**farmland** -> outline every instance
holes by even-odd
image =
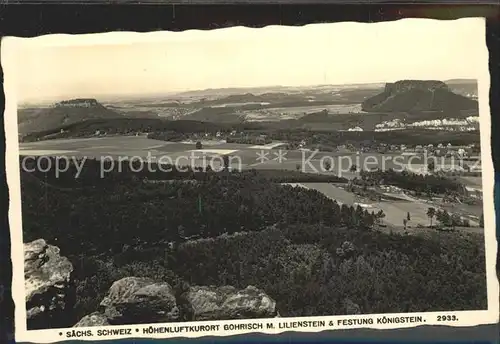
[[[421,231],[417,227],[425,227],[429,225],[429,218],[427,214],[429,207],[439,206],[428,201],[415,199],[407,196],[396,194],[385,194],[387,198],[377,202],[371,201],[346,191],[341,187],[328,183],[301,183],[293,186],[301,187],[312,190],[317,190],[329,198],[336,201],[341,204],[354,205],[359,205],[371,212],[378,213],[381,209],[385,214],[384,223],[389,225],[387,231],[402,231],[403,227],[403,219],[406,219],[409,212],[411,220],[407,222],[407,229],[412,230]],[[471,221],[472,226],[478,226],[477,222],[482,211],[481,206],[472,207],[473,211],[465,205],[446,205],[442,208],[452,211],[456,211],[470,216],[471,212],[476,219]],[[463,228],[463,230],[482,233],[475,228]]]
[[[270,149],[265,146],[231,143],[213,140],[201,141],[203,149],[196,149],[194,142],[172,142],[149,139],[143,136],[124,136],[119,135],[107,137],[74,139],[61,139],[24,143],[20,143],[20,155],[57,155],[98,157],[136,157],[158,159],[165,156],[175,161],[179,157],[190,157],[192,152],[199,158],[206,154],[212,156],[228,154],[235,158],[231,160],[240,164],[241,168],[297,170],[298,166],[306,172],[342,175],[349,178],[356,177],[356,173],[349,171],[352,165],[368,170],[376,168],[384,170],[389,169],[402,170],[406,168],[409,158],[396,153],[391,154],[348,152],[328,152],[301,150],[283,150],[279,148]],[[329,171],[323,171],[322,164],[328,161],[331,165]]]
[[[408,158],[397,154],[320,152],[272,149],[273,145],[264,146],[227,143],[214,140],[202,141],[203,148],[196,149],[195,144],[190,142],[169,142],[149,139],[143,136],[112,136],[101,138],[53,140],[20,144],[20,154],[26,156],[45,155],[127,160],[141,158],[145,161],[152,161],[182,165],[192,165],[196,167],[206,167],[208,163],[214,169],[222,168],[223,161],[221,156],[227,155],[231,156],[230,167],[234,170],[284,170],[334,176],[336,175],[350,179],[359,178],[359,172],[350,169],[353,165],[366,170],[377,168],[383,170],[392,168],[407,169]],[[429,225],[428,208],[433,207],[445,209],[450,212],[457,212],[469,220],[472,226],[477,226],[483,209],[480,205],[452,204],[420,199],[399,193],[381,193],[381,201],[374,201],[345,190],[345,185],[334,185],[330,183],[302,183],[301,186],[319,192],[341,204],[359,205],[371,212],[378,212],[382,210],[385,214],[384,222],[394,229],[401,229],[409,212],[411,219],[407,224],[408,229]],[[475,177],[460,177],[462,181],[475,186],[481,178]],[[324,170],[325,161],[332,162],[329,171]]]

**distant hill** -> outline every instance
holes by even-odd
[[[95,99],[72,99],[54,104],[53,106],[42,108],[27,108],[18,110],[18,124],[20,134],[25,134],[49,130],[60,127],[91,119],[104,119],[121,118],[123,115],[102,105]]]
[[[267,87],[252,87],[230,88],[218,88],[212,89],[196,90],[181,92],[177,93],[172,96],[176,97],[216,97],[236,95],[241,95],[247,93],[257,93],[280,92],[288,88],[282,86],[271,86]]]
[[[83,137],[94,136],[97,131],[104,135],[127,135],[139,133],[166,132],[173,132],[181,134],[208,132],[214,133],[221,131],[263,129],[259,124],[247,123],[214,123],[190,120],[171,120],[159,118],[129,118],[121,116],[121,118],[103,119],[89,119],[58,127],[46,130],[29,133],[22,138],[22,142],[30,142],[40,140]]]
[[[448,85],[461,84],[465,84],[476,85],[477,87],[477,80],[473,79],[450,79],[445,81],[445,83]]]
[[[282,86],[278,85],[274,86],[256,87],[245,87],[223,88],[219,88],[200,90],[196,90],[181,92],[169,96],[173,98],[194,97],[199,98],[219,98],[233,95],[238,96],[251,93],[254,95],[277,94],[287,95],[297,93],[307,93],[308,91],[315,92],[327,92],[332,90],[345,89],[370,89],[382,87],[384,84],[376,83],[370,83],[366,84],[341,84],[337,85],[333,84],[302,86]]]
[[[478,84],[477,80],[473,79],[453,79],[445,81],[445,82],[453,92],[462,95],[470,97],[478,97]]]
[[[423,112],[427,111],[446,112],[459,112],[463,110],[475,110],[479,107],[477,101],[455,93],[451,91],[448,85],[441,81],[427,80],[404,80],[386,84],[384,91],[376,95],[365,100],[362,104],[363,111],[370,112]]]

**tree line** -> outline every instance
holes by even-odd
[[[467,218],[463,218],[457,213],[450,214],[447,210],[437,209],[433,207],[429,207],[426,214],[429,219],[430,223],[430,227],[434,227],[432,226],[437,224],[432,221],[436,220],[440,228],[447,227],[453,230],[457,227],[471,227],[470,222]],[[484,220],[482,214],[479,223],[479,227],[484,227]]]
[[[251,179],[276,183],[326,182],[337,183],[348,183],[346,178],[333,175],[324,175],[302,172],[299,168],[295,170],[266,169],[262,170],[251,169],[245,170],[232,170],[228,168],[230,159],[230,155],[223,155],[222,160],[223,167],[215,170],[208,164],[204,166],[178,166],[167,163],[163,164],[153,161],[127,160],[123,162],[85,158],[68,160],[59,160],[55,157],[33,157],[29,159],[19,158],[20,168],[22,172],[60,186],[69,185],[73,187],[89,185],[103,187],[111,186],[115,183],[122,183],[136,180],[149,181],[174,180],[185,180],[206,181],[223,179],[228,180],[246,180]],[[78,166],[84,167],[80,172]]]
[[[367,171],[365,170],[359,172],[359,178],[353,179],[353,184],[361,186],[369,186],[390,185],[398,187],[402,189],[414,191],[417,195],[425,194],[429,195],[434,194],[440,194],[440,195],[452,193],[460,194],[461,195],[466,194],[465,186],[459,182],[443,176],[437,175],[426,175],[414,173],[406,171],[395,171],[394,169],[382,170],[376,170]]]
[[[180,228],[187,236],[194,235],[208,237],[245,230],[257,230],[276,223],[321,222],[369,228],[376,222],[376,216],[358,207],[341,206],[317,191],[300,189],[280,184],[284,182],[298,182],[306,180],[342,180],[333,176],[305,175],[296,171],[288,171],[202,172],[182,172],[175,170],[156,179],[146,172],[142,176],[129,171],[125,168],[120,172],[116,170],[100,179],[101,166],[99,161],[90,160],[85,163],[81,176],[75,179],[76,167],[69,169],[56,177],[55,164],[42,169],[51,168],[46,172],[21,172],[21,179],[26,239],[39,236],[66,241],[69,247],[77,245],[69,251],[94,249],[98,246],[106,247],[110,243],[120,245],[136,240],[151,242],[158,240],[177,240]],[[95,239],[94,243],[85,239],[88,235]],[[102,230],[102,221],[106,221],[106,230]],[[68,232],[68,228],[79,228],[79,230]],[[137,228],[141,228],[139,239]]]
[[[172,120],[156,118],[134,118],[118,115],[118,118],[98,119],[90,119],[24,135],[21,140],[27,142],[50,138],[65,138],[94,136],[97,131],[111,135],[126,135],[140,133],[146,133],[151,138],[168,141],[185,139],[194,136],[202,136],[208,132],[211,136],[221,132],[221,139],[230,138],[230,133],[235,131],[245,136],[251,136],[266,135],[270,140],[285,141],[293,147],[304,141],[309,146],[321,147],[326,150],[331,150],[340,145],[351,145],[358,149],[363,147],[377,150],[381,144],[392,145],[404,144],[411,148],[417,145],[440,144],[465,145],[480,143],[479,132],[438,132],[434,130],[412,129],[384,132],[364,131],[349,131],[306,129],[300,119],[276,122],[251,122],[217,123],[208,121],[183,119],[177,120]],[[346,115],[350,117],[355,115]]]
[[[351,300],[365,313],[484,309],[486,302],[484,243],[474,237],[456,237],[444,232],[433,238],[384,234],[374,230],[386,214],[369,212],[359,207],[341,205],[316,191],[281,185],[272,178],[282,178],[275,170],[264,176],[257,171],[233,174],[209,172],[199,179],[173,173],[174,178],[151,182],[129,172],[111,173],[108,178],[98,179],[99,161],[84,164],[81,178],[74,179],[74,170],[69,170],[60,178],[50,177],[55,171],[32,173],[21,171],[23,234],[25,241],[43,238],[60,249],[74,264],[77,289],[77,304],[75,308],[79,318],[96,310],[99,303],[113,281],[126,276],[150,277],[170,282],[179,293],[189,284],[218,285],[228,284],[243,288],[250,284],[262,289],[277,301],[281,316],[303,316],[345,314],[344,302]]]

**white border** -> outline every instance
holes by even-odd
[[[217,336],[226,336],[256,332],[274,334],[293,330],[289,328],[266,329],[266,323],[291,323],[298,320],[325,321],[327,326],[303,328],[296,330],[302,332],[316,332],[334,329],[369,328],[378,329],[389,329],[415,327],[421,325],[446,325],[460,327],[497,323],[499,318],[499,285],[495,271],[497,244],[495,230],[495,216],[493,198],[494,176],[490,142],[491,126],[489,103],[489,88],[488,51],[484,41],[483,51],[484,60],[478,81],[481,140],[482,173],[485,229],[484,237],[485,241],[488,306],[488,310],[476,311],[441,312],[347,316],[337,316],[298,318],[283,318],[252,320],[218,321],[164,324],[153,324],[151,328],[175,327],[185,325],[200,325],[219,324],[222,328],[215,332],[165,333],[150,334],[142,331],[151,325],[116,326],[83,328],[75,329],[79,331],[92,330],[95,336],[74,337],[69,339],[88,340],[131,338],[163,338]],[[27,330],[24,285],[24,260],[22,230],[20,177],[18,161],[19,155],[16,90],[16,43],[24,38],[7,38],[2,40],[1,55],[4,72],[4,86],[6,103],[5,114],[6,149],[6,168],[10,199],[9,220],[11,231],[11,255],[13,266],[12,294],[15,305],[15,337],[17,342],[47,343],[67,340],[65,333],[74,329]],[[146,34],[130,33],[113,33],[73,36],[69,42],[61,39],[71,35],[50,35],[31,39],[33,44],[53,45],[84,44],[103,44],[111,42],[118,44],[129,43],[133,41],[153,41],[168,36],[180,39],[197,39],[206,37],[205,31],[192,30],[181,33],[150,33]],[[421,323],[395,323],[377,324],[376,318],[387,318],[400,316],[422,316],[425,322]],[[223,329],[224,324],[259,323],[264,324],[264,329],[260,330],[227,331]],[[216,30],[220,37],[238,37],[246,32],[260,29],[238,28],[233,28]],[[353,326],[345,326],[340,323],[343,319],[356,319],[358,318],[373,319],[373,325]],[[97,331],[103,329],[131,329],[130,335],[97,336]],[[449,322],[437,321],[437,316],[452,315],[458,317],[459,321]],[[468,18],[459,20],[479,21],[482,25],[485,38],[485,18]],[[341,23],[345,25],[387,25],[388,23],[367,24],[361,23]],[[429,24],[436,20],[422,19],[403,19],[407,21],[423,21]],[[283,27],[272,27],[273,30],[283,30]],[[328,322],[333,321],[335,326],[328,326]],[[300,28],[290,28],[295,31]]]

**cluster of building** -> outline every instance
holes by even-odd
[[[395,119],[377,124],[374,131],[378,132],[407,129],[414,128],[439,130],[454,131],[474,131],[479,129],[479,116],[469,116],[463,119],[457,118],[450,118],[429,120],[419,121],[411,123],[406,123],[406,121],[401,119]]]
[[[479,145],[474,144],[458,146],[450,143],[434,145],[433,144],[423,145],[392,144],[386,144],[382,143],[378,144],[368,143],[362,143],[360,150],[364,152],[375,151],[382,153],[401,153],[405,155],[421,154],[426,153],[434,156],[453,157],[451,156],[460,157],[479,157],[480,153],[480,149]],[[337,150],[341,151],[350,148],[350,145],[337,145]]]
[[[431,155],[441,157],[459,157],[461,158],[479,156],[480,154],[480,149],[479,145],[473,144],[457,146],[454,146],[449,143],[447,145],[439,144],[435,146],[431,144],[426,146],[418,145],[415,148],[415,152],[420,153],[426,152]]]

